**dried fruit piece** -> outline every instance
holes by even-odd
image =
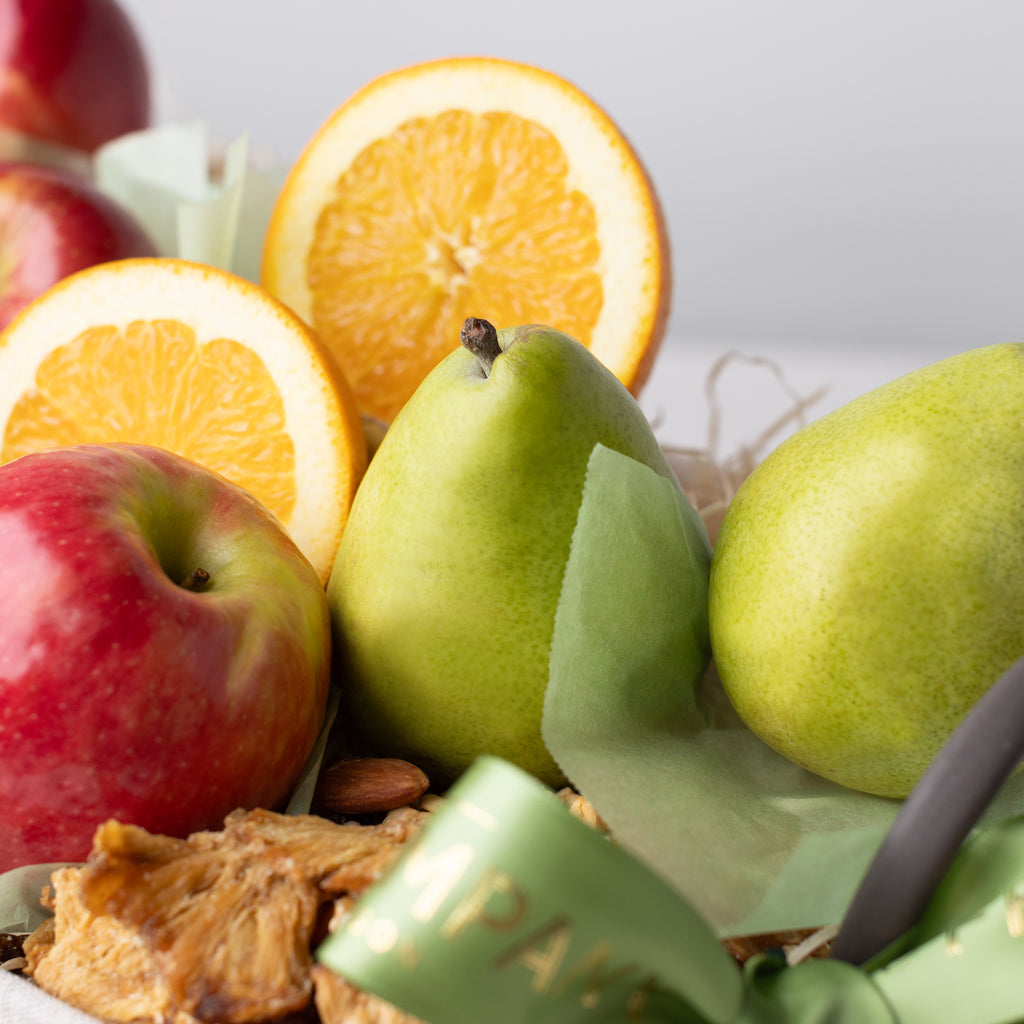
[[[312,971],[315,993],[314,1000],[321,1024],[421,1024],[420,1019],[404,1013],[380,998],[360,990],[330,970],[320,965],[315,965]]]
[[[185,840],[152,835],[139,828],[110,821],[97,831],[93,852],[84,866],[59,870],[53,875],[55,918],[26,942],[27,971],[42,989],[106,1021],[239,1024],[276,1019],[308,1008],[312,998],[311,947],[320,909],[338,894],[357,895],[376,879],[427,815],[406,807],[393,813],[379,825],[338,824],[313,816],[287,816],[263,810],[233,812],[221,832],[200,832]]]

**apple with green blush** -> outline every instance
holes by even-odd
[[[0,872],[24,864],[85,859],[95,828],[109,817],[178,837],[218,824],[235,807],[278,807],[293,789],[323,723],[330,661],[330,627],[325,595],[317,574],[274,517],[244,490],[188,460],[155,447],[113,444],[55,448],[27,455],[0,467],[0,624],[0,804],[4,809],[4,828],[0,830]]]

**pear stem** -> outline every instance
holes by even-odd
[[[206,588],[210,580],[210,575],[208,571],[200,567],[196,567],[179,585],[184,589],[190,591],[200,591]]]
[[[484,369],[485,375],[489,375],[494,359],[499,355],[501,351],[498,341],[497,331],[491,323],[483,319],[473,317],[469,317],[464,322],[460,335],[461,344],[476,356]]]

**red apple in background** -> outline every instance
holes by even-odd
[[[177,455],[148,446],[111,444],[56,448],[28,454],[0,468],[0,872],[22,864],[85,859],[96,826],[111,817],[171,836],[220,825],[223,816],[236,807],[276,807],[291,790],[323,722],[330,655],[329,622],[324,590],[316,573],[273,517],[244,490]]]
[[[33,164],[0,162],[0,330],[27,304],[65,276],[95,264],[123,258],[158,255],[153,242],[130,213],[86,181],[69,172]]]
[[[148,64],[140,39],[125,12],[112,0],[0,0],[0,126],[70,148],[90,152],[119,135],[148,127],[150,120],[150,89]]]

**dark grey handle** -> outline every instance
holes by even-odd
[[[975,705],[945,745],[903,805],[852,900],[832,948],[831,957],[860,966],[881,951],[919,920],[939,882],[944,876],[964,839],[1009,775],[1024,756],[1024,658],[1019,659]]]

